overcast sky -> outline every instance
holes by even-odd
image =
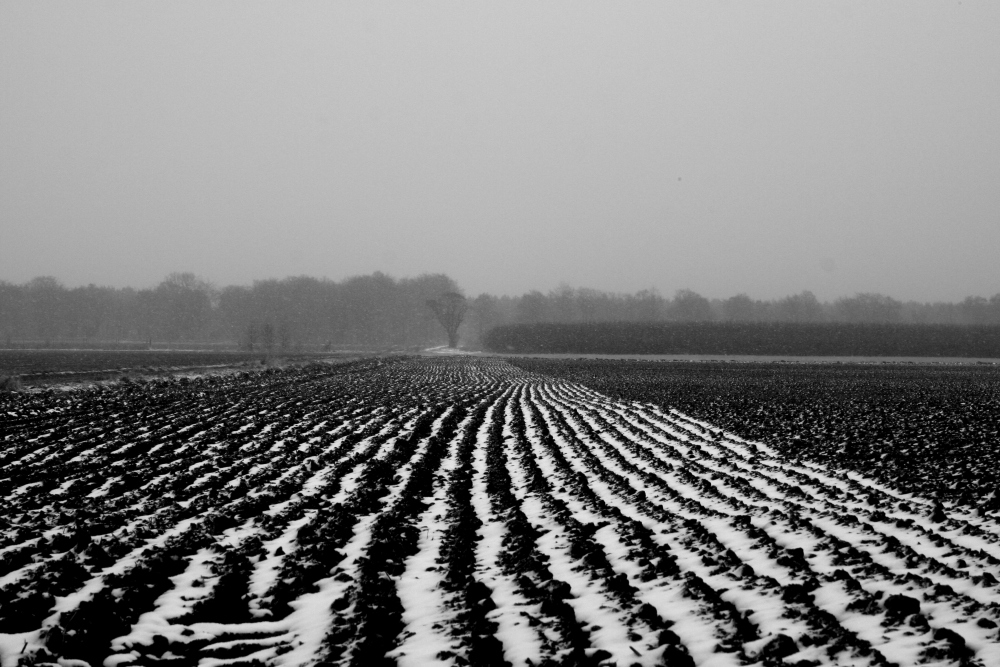
[[[444,271],[470,294],[548,291],[561,283],[613,291],[693,289],[709,297],[778,297],[808,289],[824,300],[867,290],[918,301],[1000,293],[1000,1],[952,2],[406,2],[116,2],[56,3],[0,0],[0,280],[19,282],[50,274],[69,284],[153,286],[172,271],[190,271],[221,285],[302,274],[334,279],[381,270],[397,277]]]

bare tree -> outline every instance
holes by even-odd
[[[456,292],[446,292],[437,299],[428,300],[427,305],[434,313],[439,322],[444,328],[448,336],[449,348],[456,348],[458,344],[458,329],[468,309],[468,305],[464,296]]]

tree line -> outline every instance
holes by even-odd
[[[724,299],[709,299],[689,289],[678,290],[670,299],[651,289],[631,294],[619,294],[564,286],[547,293],[532,291],[517,297],[500,297],[484,294],[471,301],[468,333],[482,341],[490,329],[504,325],[546,323],[561,324],[591,324],[609,322],[665,322],[812,323],[930,324],[955,325],[1000,325],[1000,292],[990,298],[971,296],[958,303],[902,301],[877,293],[861,293],[827,302],[819,301],[812,292],[807,291],[773,300],[756,300],[743,293]]]
[[[443,322],[444,295],[461,295],[460,286],[444,273],[398,279],[378,272],[337,281],[303,276],[264,280],[219,288],[190,273],[173,273],[154,287],[143,289],[94,286],[67,287],[54,277],[39,277],[19,285],[0,281],[0,347],[69,345],[182,346],[217,344],[252,350],[327,349],[349,347],[403,348],[441,344],[456,338]],[[743,293],[724,299],[710,299],[685,288],[666,298],[652,289],[626,294],[563,286],[544,294],[536,290],[517,296],[480,295],[448,306],[464,314],[456,335],[466,345],[480,345],[490,329],[503,325],[544,323],[673,322],[846,323],[1000,325],[1000,293],[988,298],[971,296],[957,303],[903,302],[881,294],[863,293],[822,303],[809,291],[773,300],[756,300]]]
[[[426,302],[459,289],[452,279],[440,273],[399,280],[379,272],[335,281],[304,276],[255,281],[252,285],[218,288],[190,273],[173,273],[154,288],[142,289],[89,286],[68,288],[52,277],[40,277],[19,285],[0,281],[0,344],[7,347],[82,344],[133,346],[186,346],[215,343],[250,350],[318,350],[349,347],[399,348],[440,344],[447,337]]]

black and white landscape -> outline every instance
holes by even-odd
[[[0,0],[0,667],[912,667],[1000,667],[1000,4],[997,0],[838,2],[783,0],[465,2],[198,0]]]

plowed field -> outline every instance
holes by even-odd
[[[529,372],[495,359],[393,358],[340,365],[10,396],[0,399],[0,498],[0,662],[5,666],[53,663],[71,665],[622,665],[988,665],[1000,663],[1000,526],[994,514],[949,507],[832,464],[796,459],[665,407],[611,398],[581,385]]]

